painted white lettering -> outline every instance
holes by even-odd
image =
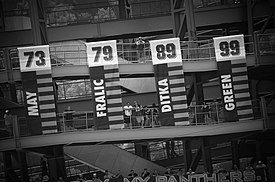
[[[169,97],[171,96],[167,95],[164,96],[160,94],[160,101],[166,100],[171,98]],[[169,100],[169,102],[170,102],[170,101]]]
[[[38,106],[37,105],[35,106],[28,106],[28,115],[31,116],[38,116],[39,115],[38,110]]]
[[[221,75],[222,82],[221,80],[222,83],[228,82],[231,82],[231,75]]]
[[[172,110],[170,105],[163,105],[161,108],[162,112],[170,112]]]
[[[36,97],[36,93],[26,92],[26,96],[28,100],[30,97]]]
[[[137,177],[137,181],[142,182],[148,182],[150,178],[148,175],[145,179],[140,178],[142,177]]]
[[[179,182],[189,182],[189,179],[184,176],[179,176]]]
[[[230,172],[230,181],[235,182],[235,181],[238,182],[243,182],[242,177],[242,173],[239,171],[232,171],[234,172]]]
[[[28,115],[31,116],[39,116],[38,108],[37,99],[37,95],[36,93],[26,92],[27,102]]]
[[[231,89],[226,89],[224,90],[223,91],[223,95],[232,95],[233,94],[233,90]]]
[[[201,180],[200,179],[204,180],[204,175],[202,174],[191,174],[193,175],[189,175],[190,179],[190,181],[195,182],[200,182]]]
[[[171,103],[169,99],[168,101],[163,101],[162,100],[161,105],[170,104]]]
[[[156,176],[155,180],[156,178],[156,182],[167,182],[167,177],[165,176]]]
[[[100,79],[99,82],[97,80],[93,80],[94,85],[99,86],[103,85],[104,82],[103,79]]]
[[[104,86],[97,86],[99,87],[94,87],[94,90],[104,90]]]
[[[105,93],[105,90],[102,89],[100,92],[95,92],[95,96],[102,95],[106,94]]]
[[[168,180],[168,182],[178,182],[175,177],[176,176],[170,176]]]
[[[228,83],[229,82],[224,82],[222,85],[223,90],[224,89],[228,89],[232,88],[232,84],[230,82]]]
[[[231,96],[224,96],[224,102],[227,103],[234,102],[233,95],[229,95]]]
[[[221,182],[230,182],[227,178],[227,176],[230,174],[226,173],[218,173],[218,181]]]
[[[96,97],[95,100],[97,102],[101,103],[105,103],[105,95],[101,95],[103,96]]]
[[[231,103],[227,103],[229,104],[225,104],[225,106],[226,110],[231,111],[235,109],[235,104]]]
[[[102,117],[106,116],[106,113],[102,112],[97,112],[97,117]]]
[[[256,180],[256,178],[255,171],[253,170],[245,170],[243,173],[243,178],[245,182],[251,182]]]
[[[233,111],[235,109],[234,96],[232,84],[231,81],[232,83],[231,75],[229,74],[227,75],[221,75],[221,83],[223,98],[225,106],[224,106],[227,111]]]
[[[97,111],[101,111],[106,110],[106,104],[105,103],[103,104],[96,104],[96,109]]]
[[[96,115],[98,117],[103,117],[107,115],[106,110],[106,104],[105,95],[104,84],[104,80],[102,79],[98,80],[93,80],[93,84],[95,85],[94,88],[95,101]]]
[[[167,78],[159,81],[158,80],[158,85],[163,86],[168,86],[168,82],[167,84],[168,80]]]
[[[205,180],[203,181],[208,182],[217,182],[216,178],[216,174],[214,173],[212,174],[204,174],[205,178]]]
[[[164,114],[164,112],[168,112],[172,111],[172,108],[170,104],[171,104],[169,93],[168,80],[167,78],[163,79],[158,81],[159,91],[159,96],[160,100],[161,110]],[[161,87],[162,86],[164,87]]]

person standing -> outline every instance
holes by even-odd
[[[123,107],[124,111],[124,120],[125,128],[132,128],[132,123],[131,118],[132,120],[131,116],[132,118],[132,111],[133,107],[131,106],[129,102],[127,102],[127,104]]]
[[[139,127],[143,127],[144,123],[144,117],[142,111],[143,110],[142,106],[135,101],[134,102],[134,108],[136,121]]]
[[[63,179],[63,177],[59,177],[57,182],[65,182]]]
[[[115,173],[114,178],[119,179],[123,179],[123,175],[122,175],[120,170],[118,170],[116,174]]]
[[[159,118],[158,115],[159,117],[159,112],[158,108],[154,102],[152,105],[152,111],[151,109],[152,115],[152,127],[159,126],[160,126]]]
[[[133,178],[138,176],[137,173],[136,174],[132,168],[130,172],[128,175],[129,178]]]
[[[150,176],[150,172],[146,170],[148,169],[146,168],[144,168],[144,170],[141,174],[142,179],[144,179],[149,176]]]
[[[111,179],[112,177],[112,176],[108,170],[106,170],[105,173],[104,178],[103,176],[104,180],[107,179]]]
[[[9,134],[9,136],[12,136],[13,134],[13,117],[10,113],[9,110],[6,110],[4,115],[5,125]]]

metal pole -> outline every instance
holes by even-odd
[[[151,113],[151,119],[152,117],[151,121],[152,129],[154,126],[154,117],[153,112],[154,110],[152,108]]]
[[[64,113],[62,113],[63,123],[62,121],[63,125],[63,132],[65,132],[65,126]]]
[[[219,115],[218,102],[215,102],[216,111],[217,117],[217,121],[219,125]]]
[[[197,126],[197,113],[196,104],[194,109],[195,117],[195,123]]]
[[[85,117],[86,119],[85,124],[86,122],[86,128],[88,131],[88,121],[87,112],[84,113],[86,113]]]
[[[263,129],[267,129],[268,127],[268,117],[266,105],[266,101],[264,96],[261,96],[260,99],[261,110],[263,121]]]

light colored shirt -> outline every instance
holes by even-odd
[[[124,111],[126,116],[131,116],[132,115],[132,111],[133,107],[131,105],[127,105],[123,107]]]

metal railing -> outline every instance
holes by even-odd
[[[210,125],[214,125],[219,124],[225,122],[223,112],[223,105],[219,102],[213,102],[209,104],[199,105],[192,105],[188,107],[189,111],[189,122],[186,122],[186,126]],[[57,114],[57,122],[58,132],[67,132],[80,131],[91,130],[95,132],[96,128],[93,117],[93,111],[76,111],[69,114],[65,112]],[[154,108],[146,108],[145,106],[141,122],[138,122],[136,118],[137,117],[134,112],[131,116],[128,116],[130,120],[129,124],[125,124],[121,129],[136,129],[162,127],[162,125],[159,120],[159,114],[154,111],[153,113]],[[252,103],[253,115],[254,119],[262,118],[265,122],[264,124],[267,128],[269,123],[270,124],[269,120],[275,118],[275,104],[274,100],[268,100],[268,98],[262,97],[261,100],[253,100]],[[30,127],[26,119],[27,118],[19,117],[18,120],[18,126],[13,125],[13,128],[11,129],[4,125],[0,128],[0,139],[4,139],[13,138],[15,133],[20,136],[30,136],[31,134]],[[1,123],[5,123],[4,120],[0,120]],[[14,131],[18,128],[18,132]],[[123,117],[126,119],[128,118],[125,116]]]
[[[67,44],[50,44],[50,52],[51,62],[52,66],[81,65],[87,65],[87,59],[85,42],[79,41],[71,42]],[[205,40],[203,41],[180,41],[181,45],[182,61],[215,61],[215,53],[214,49],[213,40]],[[145,63],[152,61],[150,46],[148,42],[138,46],[134,43],[117,43],[117,51],[119,64]],[[255,37],[255,42],[252,41],[252,35],[247,35],[244,37],[245,43],[246,55],[250,55],[261,56],[266,55],[275,54],[275,33],[268,34],[257,34]],[[19,69],[19,61],[18,52],[16,48],[9,49],[10,58],[10,62],[12,69]],[[3,71],[6,69],[2,67],[1,70]]]
[[[58,113],[58,131],[61,132],[71,131],[80,130],[94,130],[93,112],[91,111],[76,111],[78,112],[68,113]]]
[[[59,45],[53,46],[50,45],[50,50],[52,66],[77,65],[87,65],[87,59],[86,50],[84,42],[82,43],[76,44],[62,45],[62,47],[58,46]],[[215,56],[215,52],[213,42],[213,40],[206,40],[202,41],[181,41],[181,52],[183,61],[214,61],[216,60]],[[117,43],[117,51],[119,64],[136,63],[142,63],[151,62],[152,60],[151,52],[149,42],[139,45],[134,44],[136,43]],[[254,49],[253,42],[245,42],[246,52],[247,56],[248,55],[254,54]]]

